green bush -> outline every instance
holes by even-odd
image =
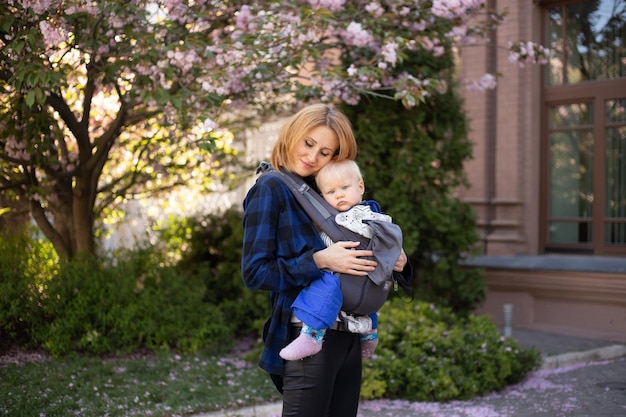
[[[485,316],[457,316],[450,309],[423,302],[407,303],[395,298],[384,305],[380,313],[379,337],[380,341],[374,358],[365,363],[366,369],[362,392],[365,398],[399,398],[416,401],[443,401],[467,399],[499,390],[510,384],[521,381],[527,373],[539,366],[541,358],[537,349],[523,349],[513,339],[502,337],[491,320]]]
[[[178,261],[175,267],[183,273],[196,277],[202,281],[206,289],[203,299],[206,303],[218,306],[224,315],[235,327],[235,335],[244,335],[258,332],[262,327],[262,323],[269,315],[269,293],[265,291],[251,291],[244,288],[241,271],[241,255],[243,236],[242,216],[240,211],[232,209],[217,215],[210,215],[178,219],[171,219],[166,228],[161,231],[164,241],[168,242],[167,253],[176,254]]]
[[[181,274],[172,268],[159,266],[152,261],[153,254],[142,251],[129,252],[126,258],[116,258],[116,265],[108,265],[96,260],[76,260],[66,265],[50,283],[48,289],[49,299],[45,306],[46,313],[53,318],[48,331],[41,335],[41,344],[53,355],[81,352],[93,354],[128,353],[145,347],[154,350],[173,348],[184,353],[190,353],[202,348],[218,349],[228,347],[233,334],[233,325],[216,306],[203,302],[204,284],[197,278]]]
[[[241,277],[240,263],[242,235],[241,214],[234,211],[219,215],[175,220],[162,230],[159,245],[132,250],[120,250],[97,259],[79,259],[60,265],[50,244],[34,238],[27,232],[2,237],[0,245],[0,339],[6,348],[13,346],[43,347],[56,356],[74,353],[84,353],[100,355],[131,352],[145,348],[153,350],[172,349],[187,353],[202,349],[216,352],[228,347],[236,336],[258,333],[269,312],[269,295],[265,292],[245,290]]]
[[[33,237],[31,229],[25,228],[11,232],[0,233],[0,344],[5,345],[9,342],[21,345],[32,345],[33,337],[46,328],[46,321],[40,306],[46,301],[48,281],[58,272],[58,259],[50,243]],[[8,346],[0,346],[0,351],[4,347]]]

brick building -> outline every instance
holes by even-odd
[[[469,262],[469,266],[485,267],[488,292],[486,301],[477,312],[491,315],[501,325],[504,304],[513,304],[513,327],[626,341],[626,0],[566,1],[538,0],[487,0],[494,6],[508,11],[507,21],[499,27],[490,46],[468,48],[461,52],[461,77],[475,79],[485,72],[502,73],[497,89],[487,93],[465,92],[467,114],[471,120],[471,139],[475,143],[474,158],[465,166],[472,187],[461,191],[462,199],[474,207],[479,219],[483,254]],[[506,49],[501,46],[518,39],[534,41],[550,48],[551,53],[548,65],[521,68],[508,62]]]

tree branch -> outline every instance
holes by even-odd
[[[79,141],[79,137],[78,133],[81,127],[79,123],[75,117],[72,111],[62,97],[54,93],[50,93],[46,99],[46,103],[55,110],[56,110],[61,118],[68,128]]]

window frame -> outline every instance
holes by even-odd
[[[626,245],[612,245],[605,243],[605,226],[606,222],[605,207],[605,176],[606,132],[607,124],[605,112],[607,100],[618,99],[626,99],[626,77],[609,80],[590,81],[552,86],[547,85],[547,72],[541,71],[541,94],[540,183],[540,207],[539,232],[540,252],[545,253],[574,253],[596,255],[626,255]],[[550,142],[549,111],[551,106],[579,103],[583,102],[593,103],[593,147],[592,178],[593,196],[591,223],[592,238],[590,243],[572,243],[550,242],[548,229],[551,219],[549,215],[550,206]],[[544,0],[536,2],[542,7],[542,39],[546,39],[549,8],[581,2],[578,0]]]
[[[605,101],[613,99],[626,99],[626,78],[612,80],[590,81],[569,85],[563,85],[551,87],[543,86],[541,132],[542,130],[541,147],[541,207],[540,234],[544,252],[577,253],[587,253],[600,255],[619,254],[626,254],[626,245],[607,245],[604,240],[606,218],[604,209],[605,193],[605,187],[604,156],[606,151],[605,134],[606,130]],[[550,194],[549,184],[550,160],[548,115],[550,107],[555,105],[579,103],[581,102],[592,102],[594,107],[593,128],[594,145],[592,169],[594,174],[592,183],[594,197],[592,218],[592,243],[556,243],[548,241],[549,209]]]

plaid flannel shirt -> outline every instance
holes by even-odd
[[[322,273],[313,260],[313,253],[326,248],[314,224],[293,196],[289,188],[277,178],[261,176],[249,191],[243,203],[244,213],[243,219],[244,233],[242,259],[242,269],[244,284],[249,289],[270,291],[272,311],[263,333],[264,348],[258,365],[270,374],[283,375],[283,361],[278,352],[288,343],[291,312],[291,306],[300,289],[312,281],[321,277]]]

